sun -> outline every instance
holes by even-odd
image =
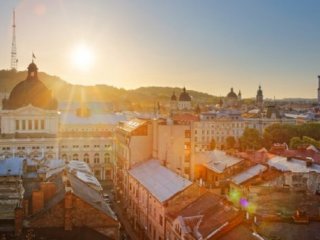
[[[94,54],[93,50],[87,45],[82,43],[77,45],[73,48],[73,50],[71,54],[71,59],[72,63],[78,70],[87,71],[91,69],[94,63]]]

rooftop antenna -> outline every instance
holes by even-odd
[[[13,17],[12,34],[12,40],[11,57],[11,70],[17,70],[18,59],[17,58],[16,42],[16,38],[15,29],[16,28],[15,21],[15,10],[13,10]]]

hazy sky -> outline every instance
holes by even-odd
[[[254,97],[260,83],[266,97],[305,97],[316,98],[317,76],[320,72],[320,1],[264,0],[127,0],[0,0],[0,68],[8,69],[10,65],[12,10],[16,8],[16,22],[17,48],[20,70],[26,69],[31,60],[31,53],[34,51],[39,69],[53,75],[57,75],[72,83],[91,85],[101,83],[127,88],[135,88],[141,86],[177,86],[202,91],[216,95],[226,95],[232,86],[236,91],[241,90],[244,97]],[[94,60],[90,70],[80,70],[74,66],[73,49],[80,44],[85,44],[92,52]]]

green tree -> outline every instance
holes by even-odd
[[[315,147],[320,147],[320,143],[318,142],[320,139],[320,123],[306,123],[301,125],[283,124],[278,123],[268,126],[265,130],[263,136],[264,146],[269,147],[274,143],[286,143],[291,146],[291,140],[293,137],[292,147],[297,147],[299,144],[298,139],[294,138],[294,137],[300,138],[301,142],[300,144],[311,144],[317,146]],[[307,137],[304,139],[302,138]]]
[[[275,124],[268,126],[265,130],[264,137],[268,136],[268,139],[264,139],[265,141],[269,141],[271,144],[274,143],[285,143],[289,144],[291,138],[293,137],[300,136],[298,127],[297,126],[288,124]]]
[[[240,139],[241,148],[244,150],[247,149],[254,149],[256,150],[262,147],[263,140],[261,135],[259,131],[256,129],[250,128],[246,128],[244,131],[244,132]]]
[[[303,142],[300,137],[292,137],[290,140],[290,145],[289,143],[290,148],[295,149],[296,149],[303,144]]]
[[[313,145],[318,148],[320,147],[320,145],[319,141],[317,141],[314,139],[310,137],[304,136],[303,135],[302,141],[304,144],[309,145]]]
[[[228,136],[226,139],[226,147],[227,149],[231,149],[234,148],[235,144],[236,144],[236,140],[235,140],[234,136]]]

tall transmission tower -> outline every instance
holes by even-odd
[[[16,36],[15,29],[16,28],[15,21],[15,9],[13,12],[13,20],[12,31],[13,29],[12,36],[12,40],[11,57],[11,69],[13,70],[17,70],[18,59],[17,58],[16,40]]]

